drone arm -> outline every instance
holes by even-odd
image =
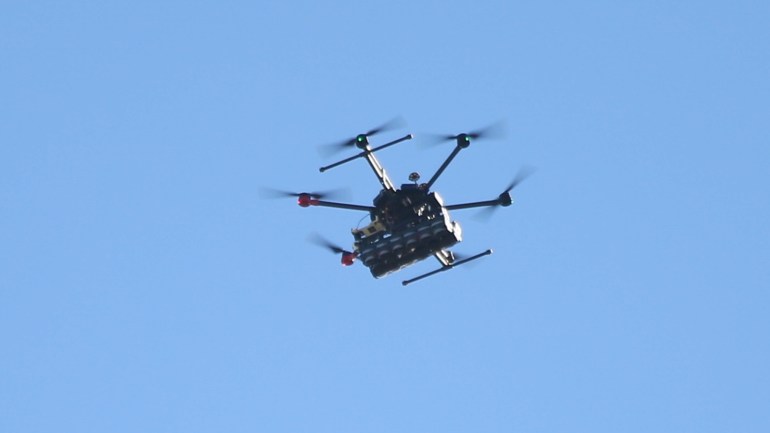
[[[407,134],[405,136],[385,144],[376,147],[371,149],[369,153],[373,153],[386,148],[407,140],[409,140],[413,138],[413,134]]]
[[[452,269],[452,265],[447,265],[439,268],[433,271],[426,273],[414,278],[407,280],[402,281],[402,285],[405,286],[412,283],[428,277],[434,275],[438,273]]]
[[[494,200],[491,200],[475,202],[444,206],[448,210],[456,210],[472,208],[481,207],[489,207],[496,206],[501,204],[498,198]]]
[[[432,271],[411,279],[402,281],[402,285],[406,286],[407,285],[420,280],[436,274],[442,272],[450,270],[456,267],[466,263],[480,258],[489,255],[493,252],[490,248],[488,250],[470,257],[460,260],[456,261],[451,264],[444,265],[436,270]]]
[[[322,172],[346,163],[358,158],[363,157],[365,158],[374,172],[383,188],[387,190],[394,191],[396,190],[394,186],[381,165],[373,153],[399,143],[414,138],[410,133],[405,136],[380,146],[371,149],[367,143],[362,147],[364,150],[358,154],[328,166],[322,167],[318,170]]]
[[[356,155],[337,162],[333,164],[323,167],[322,166],[319,170],[320,172],[324,172],[329,169],[342,165],[346,163],[354,160],[360,157],[361,157],[365,156],[367,152],[363,151]]]
[[[307,205],[315,206],[335,208],[351,210],[364,211],[371,212],[377,209],[372,206],[367,206],[350,204],[317,200],[310,200]]]
[[[445,209],[450,210],[458,210],[463,209],[480,207],[509,206],[512,204],[512,199],[509,192],[510,188],[509,189],[500,194],[496,199],[483,201],[473,202],[468,203],[445,206]]]
[[[380,146],[373,148],[365,150],[353,156],[337,162],[333,164],[319,168],[319,172],[323,172],[359,158],[367,156],[367,155],[397,144],[406,140],[412,139],[414,137],[410,134],[407,135],[398,139]]]
[[[452,152],[432,177],[427,183],[427,187],[429,190],[438,178],[462,149],[463,147],[458,144]]]

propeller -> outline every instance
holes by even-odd
[[[501,207],[511,206],[512,202],[512,199],[509,192],[516,187],[529,176],[534,173],[535,168],[526,164],[518,171],[514,178],[502,193],[498,196],[498,204],[493,206],[488,207],[479,212],[478,219],[487,220]]]
[[[506,129],[505,122],[502,120],[491,124],[483,128],[468,132],[454,135],[438,134],[426,134],[429,138],[425,143],[428,145],[434,145],[448,141],[454,140],[463,147],[467,147],[472,140],[483,139],[489,139],[504,138]]]
[[[363,148],[368,142],[368,137],[387,131],[400,128],[405,124],[405,122],[402,117],[398,116],[385,123],[364,133],[360,134],[355,137],[325,145],[319,148],[319,152],[327,156],[341,151],[347,148],[355,145],[359,145]]]
[[[505,190],[504,193],[508,193],[520,183],[534,173],[535,169],[533,166],[525,165],[520,169],[512,181]]]
[[[341,254],[341,263],[345,266],[349,266],[353,264],[357,256],[357,254],[344,249],[337,245],[329,241],[318,234],[314,233],[308,237],[308,241],[328,250],[335,254]]]
[[[319,199],[340,198],[346,195],[347,188],[324,191],[310,192],[301,192],[299,193],[275,189],[269,188],[260,188],[260,197],[274,199],[274,198],[297,197],[309,197],[317,200]]]
[[[308,237],[308,241],[315,244],[319,246],[327,249],[336,254],[344,254],[346,253],[351,254],[351,252],[344,249],[335,244],[316,233],[314,233]]]

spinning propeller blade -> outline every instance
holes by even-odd
[[[406,124],[404,120],[401,116],[397,116],[381,125],[365,133],[366,136],[370,136],[386,131],[397,129],[402,127]]]
[[[351,266],[356,261],[357,254],[344,249],[337,245],[329,241],[318,234],[314,233],[308,237],[308,241],[329,250],[335,254],[341,254],[341,264],[344,266]]]
[[[535,169],[533,166],[525,165],[520,169],[512,181],[505,190],[504,192],[510,192],[514,188],[520,183],[534,173]]]
[[[503,121],[499,121],[482,128],[470,132],[453,135],[439,134],[426,134],[428,138],[425,144],[430,145],[434,145],[448,141],[465,139],[469,141],[483,138],[486,139],[493,139],[504,138],[506,129],[505,122]]]
[[[499,196],[500,201],[497,205],[488,207],[482,210],[478,213],[477,218],[484,221],[488,220],[501,206],[509,206],[511,203],[510,191],[512,190],[532,174],[533,174],[536,168],[526,165],[520,168],[513,180]]]
[[[297,197],[305,195],[309,196],[314,199],[319,199],[340,198],[347,195],[347,189],[339,189],[326,191],[310,192],[303,192],[299,193],[269,188],[260,188],[260,197],[274,199],[274,198]]]
[[[404,126],[405,122],[402,117],[398,116],[381,125],[357,136],[352,138],[321,146],[318,152],[325,156],[330,156],[356,144],[359,140],[366,139],[371,136],[387,131],[400,128]]]
[[[320,235],[315,233],[308,237],[308,241],[329,250],[333,253],[338,254],[351,254],[351,252],[346,250],[335,244],[329,241]]]

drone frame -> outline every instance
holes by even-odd
[[[360,134],[348,144],[353,144],[361,150],[358,154],[320,168],[319,172],[323,172],[360,158],[365,158],[380,183],[385,190],[394,192],[397,190],[374,153],[414,138],[411,133],[397,139],[376,147],[371,147],[369,141],[369,134]],[[437,251],[433,254],[440,263],[441,267],[413,278],[401,281],[404,286],[436,274],[492,254],[493,249],[488,249],[473,256],[456,261],[453,254],[447,250]],[[456,141],[455,147],[426,184],[421,185],[427,192],[460,152],[470,146],[471,142],[479,134],[467,134],[463,133],[453,137]],[[326,201],[313,198],[311,194],[304,193],[299,195],[298,203],[303,207],[316,206],[372,212],[376,207]],[[482,207],[509,206],[512,202],[509,191],[516,184],[512,185],[495,199],[442,206],[448,211]]]

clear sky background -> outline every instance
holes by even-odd
[[[770,7],[766,1],[579,1],[387,1],[318,2],[172,1],[167,2],[5,1],[0,8],[0,432],[767,432],[770,428],[770,174]],[[456,250],[470,255],[493,247],[493,256],[403,288],[399,281],[436,268],[434,259],[378,281],[361,265],[342,269],[338,258],[306,241],[314,231],[345,247],[364,213],[299,207],[291,200],[261,200],[260,186],[300,191],[349,188],[350,202],[369,204],[380,186],[363,160],[320,174],[317,168],[336,159],[320,156],[317,147],[364,131],[398,115],[407,120],[406,127],[373,139],[376,145],[411,131],[417,138],[378,154],[394,182],[400,185],[412,170],[430,176],[453,146],[419,147],[425,133],[459,133],[505,119],[506,138],[476,142],[459,156],[434,187],[451,203],[495,198],[523,164],[539,169],[513,192],[515,203],[483,224],[471,210],[453,212],[466,236]]]

